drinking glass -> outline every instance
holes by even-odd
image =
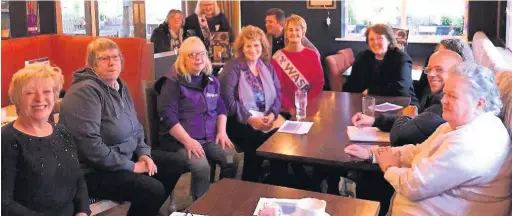
[[[362,99],[362,111],[365,115],[374,117],[375,115],[375,97],[368,96],[364,96]]]
[[[306,117],[307,99],[307,91],[299,89],[295,91],[295,101],[296,113],[296,117],[297,121],[299,121],[305,119]]]

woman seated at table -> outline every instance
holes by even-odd
[[[220,76],[221,90],[221,95],[226,105],[228,115],[227,132],[232,141],[244,151],[244,165],[242,176],[242,180],[257,182],[260,173],[262,158],[256,155],[256,149],[266,141],[275,131],[265,132],[271,129],[275,120],[279,113],[281,107],[280,92],[281,92],[279,80],[274,69],[269,63],[270,52],[268,42],[263,31],[255,26],[244,26],[234,44],[234,50],[236,58],[227,62]]]
[[[408,55],[398,48],[395,36],[392,29],[387,25],[381,23],[368,27],[365,33],[366,41],[370,49],[358,54],[352,67],[352,71],[343,87],[343,91],[348,92],[359,93],[382,96],[403,96],[411,98],[411,104],[418,106],[418,101],[415,95],[411,76],[412,64],[412,60]]]
[[[440,41],[436,48],[436,51],[443,50],[450,50],[455,52],[461,56],[464,61],[469,61],[474,62],[474,57],[470,45],[460,39],[456,38],[448,38]],[[416,85],[415,84],[415,89],[416,95],[420,102],[420,104],[424,102],[428,97],[432,95],[431,89],[430,88],[427,74],[422,74],[420,79]],[[429,56],[425,63],[425,67],[427,67],[429,62],[430,56]],[[419,107],[421,112],[421,110],[424,107]]]
[[[295,107],[295,91],[298,89],[308,91],[308,101],[314,98],[322,91],[324,83],[324,76],[322,67],[320,61],[320,57],[316,51],[306,47],[302,44],[302,40],[305,36],[307,29],[307,25],[304,19],[297,15],[293,14],[285,19],[284,33],[286,44],[284,48],[276,52],[272,57],[272,64],[274,67],[281,83],[281,92],[282,106],[284,110],[294,114]]]
[[[406,144],[414,144],[421,143],[427,139],[441,124],[445,122],[442,116],[442,106],[440,101],[443,96],[443,88],[447,79],[448,75],[447,71],[453,66],[462,62],[463,60],[460,55],[450,50],[445,49],[436,52],[430,57],[428,65],[424,70],[424,74],[428,74],[429,86],[433,94],[420,105],[425,108],[421,112],[414,106],[409,106],[403,109],[400,114],[381,114],[374,117],[365,115],[359,112],[352,117],[352,124],[359,127],[378,127],[380,130],[390,132],[391,142],[391,146],[400,146]]]
[[[196,200],[208,190],[210,183],[210,169],[209,160],[221,166],[220,178],[235,176],[234,169],[228,164],[224,148],[233,148],[232,144],[226,133],[226,109],[220,94],[220,85],[217,79],[211,74],[212,66],[208,58],[206,50],[201,40],[197,37],[190,37],[184,41],[179,51],[178,59],[169,72],[157,81],[154,88],[158,94],[157,110],[160,118],[160,144],[159,149],[176,153],[186,164],[192,175],[191,182],[192,198]]]
[[[183,29],[183,18],[181,10],[171,9],[168,13],[165,21],[153,30],[150,41],[154,43],[154,53],[156,53],[171,51],[177,51],[181,45],[186,35]]]
[[[184,164],[173,155],[165,152],[153,150],[144,142],[144,134],[142,126],[138,121],[133,102],[126,84],[119,78],[124,60],[121,51],[114,41],[104,38],[97,38],[88,45],[86,56],[86,67],[81,69],[74,73],[73,81],[61,105],[60,122],[67,127],[76,142],[79,158],[85,171],[85,178],[87,183],[89,195],[94,198],[122,201],[129,201],[131,204],[127,216],[141,215],[139,216],[155,215],[174,188],[179,178],[184,171]]]
[[[357,145],[351,145],[344,149],[346,153],[361,159],[367,159],[378,163],[384,174],[385,179],[392,185],[396,192],[392,200],[392,206],[389,210],[390,215],[508,215],[510,208],[510,190],[512,169],[508,168],[511,162],[510,145],[510,137],[502,122],[497,116],[502,105],[493,72],[481,66],[468,62],[457,65],[449,71],[449,77],[444,88],[444,96],[442,100],[443,110],[443,117],[447,122],[439,127],[426,141],[418,145],[408,145],[400,147],[386,147],[367,149]]]
[[[230,25],[225,15],[221,12],[219,7],[217,1],[198,0],[194,13],[185,19],[184,32],[193,32],[193,35],[198,36],[202,40],[206,47],[210,47],[211,32],[228,32],[229,36],[229,42],[231,43],[234,39],[233,33]]]
[[[18,117],[16,121],[7,125],[2,128],[2,170],[1,174],[2,196],[2,215],[17,216],[45,215],[66,216],[85,216],[90,214],[88,199],[87,187],[77,159],[74,141],[64,126],[56,126],[48,122],[49,116],[52,112],[53,107],[64,82],[60,69],[43,63],[36,63],[27,66],[15,73],[11,81],[8,92],[10,100],[16,107]]]

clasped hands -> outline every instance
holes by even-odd
[[[274,114],[272,113],[271,113],[266,116],[262,117],[255,117],[253,116],[249,117],[248,122],[254,129],[264,131],[270,130],[273,126],[273,124],[275,120],[276,119]]]
[[[389,167],[400,167],[400,152],[398,151],[394,153],[393,152],[391,147],[379,147],[372,149],[365,148],[358,145],[353,144],[348,146],[344,149],[345,153],[351,156],[359,159],[366,160],[370,159],[371,151],[372,151],[382,171],[386,172]]]

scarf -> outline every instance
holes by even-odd
[[[198,21],[200,25],[201,31],[205,41],[210,42],[211,39],[211,32],[210,32],[207,20],[208,19],[204,16],[206,15],[198,15]],[[208,43],[210,44],[212,43]]]
[[[174,32],[169,28],[170,36],[170,50],[173,51],[179,49],[183,40],[183,28],[180,28],[178,34]]]
[[[266,65],[259,59],[257,65],[260,69],[259,75],[261,79],[265,96],[265,113],[269,111],[274,102],[277,93],[274,85],[274,81],[270,72]],[[255,97],[252,90],[251,85],[247,82],[247,78],[245,74],[245,70],[250,70],[245,63],[240,74],[238,93],[240,100],[245,108],[249,111],[249,110],[258,111],[259,109],[255,101]]]

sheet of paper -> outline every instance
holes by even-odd
[[[292,121],[286,120],[283,125],[279,128],[278,132],[288,133],[299,134],[307,134],[312,126],[313,122],[308,122]]]
[[[386,102],[375,106],[375,111],[379,112],[383,112],[397,110],[403,108],[402,106],[401,106]]]
[[[347,126],[347,133],[350,140],[353,141],[375,142],[390,142],[390,134],[386,132],[380,131],[378,128],[374,127],[368,127],[360,128],[353,126]]]
[[[286,121],[283,116],[279,115],[278,115],[276,120],[274,122],[272,128],[271,128],[268,130],[262,130],[262,132],[267,133],[271,131],[277,129],[275,128],[280,128],[284,123]],[[257,117],[263,117],[266,115],[262,112],[251,110],[249,110],[252,116]]]
[[[179,212],[174,212],[169,216],[189,216],[192,214],[188,213],[189,214],[185,213]],[[203,215],[197,214],[193,213],[193,216],[205,216]]]
[[[295,213],[296,206],[300,199],[285,199],[269,198],[265,198],[261,197],[259,200],[253,215],[256,216],[260,210],[264,208],[265,203],[274,203],[278,204],[281,208],[283,212],[283,216],[290,216],[294,214],[292,213]]]

